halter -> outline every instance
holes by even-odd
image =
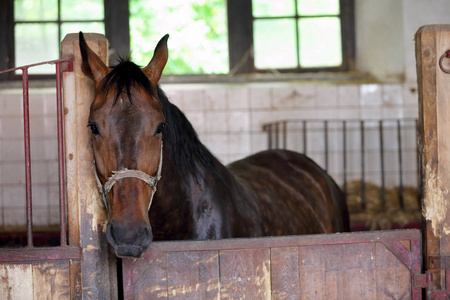
[[[113,174],[104,185],[102,185],[96,173],[97,182],[102,192],[104,205],[107,211],[109,210],[107,202],[107,195],[110,191],[115,183],[122,179],[127,178],[138,178],[146,183],[152,188],[152,192],[148,208],[150,210],[154,195],[157,189],[156,186],[161,177],[162,164],[163,158],[163,143],[161,140],[161,146],[160,159],[158,168],[156,176],[151,176],[144,172],[140,170],[130,170],[126,168],[122,169],[118,171],[112,171]]]

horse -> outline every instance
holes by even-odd
[[[192,125],[178,107],[170,102],[158,83],[168,59],[167,35],[160,40],[148,65],[143,68],[126,59],[120,60],[115,67],[107,67],[89,47],[80,31],[79,36],[82,72],[95,83],[95,95],[90,108],[89,120],[87,125],[90,129],[95,166],[95,170],[107,212],[106,238],[118,257],[140,257],[153,240],[193,240],[311,234],[349,231],[349,217],[343,193],[333,179],[319,166],[305,155],[287,150],[270,150],[261,152],[230,164],[226,167],[202,144]]]

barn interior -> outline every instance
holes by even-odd
[[[165,1],[156,5],[153,12],[150,1],[124,0],[82,0],[65,12],[64,1],[8,0],[0,3],[0,71],[37,62],[59,59],[59,44],[67,32],[93,31],[105,34],[110,43],[110,61],[113,65],[118,56],[130,55],[138,64],[145,65],[150,58],[154,46],[162,35],[169,32],[169,59],[174,63],[163,76],[160,84],[171,100],[185,112],[204,144],[225,164],[265,149],[281,147],[305,153],[330,173],[346,193],[353,231],[421,227],[420,185],[416,130],[418,115],[418,100],[414,34],[424,24],[447,24],[450,9],[445,0],[389,0],[293,1],[281,6],[282,1],[233,0],[223,1]],[[30,70],[30,106],[33,236],[35,245],[59,245],[60,229],[56,100],[54,76],[54,67],[50,65]],[[22,78],[19,71],[0,76],[0,248],[26,245],[26,217]],[[173,21],[189,8],[192,12],[182,14],[186,18],[178,22]],[[312,10],[303,16],[301,3]],[[307,22],[330,20],[322,26]],[[212,16],[208,21],[197,16]],[[306,41],[315,46],[307,48]]]

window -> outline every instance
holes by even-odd
[[[353,0],[228,0],[228,9],[230,45],[230,63],[234,72],[254,72],[271,70],[295,72],[316,71],[335,71],[351,69],[354,58],[354,33]]]
[[[171,36],[169,42],[170,58],[164,74],[228,74],[278,71],[283,72],[334,71],[351,70],[354,58],[354,39],[353,0],[170,0],[164,1],[132,0],[1,0],[0,5],[0,70],[59,57],[59,44],[66,33],[82,31],[104,33],[110,42],[110,63],[114,65],[117,56],[131,54],[132,59],[140,65],[146,65],[158,40],[168,32]],[[37,73],[43,74],[54,71],[40,68]]]
[[[255,68],[260,69],[289,69],[315,67],[333,67],[342,65],[342,56],[339,0],[253,0],[252,10],[253,18],[253,35]]]
[[[103,0],[21,0],[14,0],[14,37],[15,35],[14,49],[15,65],[18,66],[44,61],[56,59],[59,57],[60,49],[60,42],[67,33],[82,31],[92,32],[105,33]],[[42,74],[54,72],[54,67],[47,65],[30,69],[30,74]]]
[[[151,57],[155,46],[159,39],[167,33],[170,34],[169,44],[170,58],[165,69],[165,74],[228,74],[228,48],[226,14],[226,0],[178,0],[156,1],[130,0],[130,26],[131,54],[133,61],[141,65],[146,65]]]

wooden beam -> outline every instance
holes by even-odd
[[[63,80],[64,88],[65,136],[68,207],[69,245],[82,248],[81,266],[72,268],[73,272],[81,271],[81,283],[78,275],[71,273],[72,293],[78,294],[76,287],[80,282],[82,287],[81,293],[83,298],[90,299],[117,299],[117,293],[115,267],[110,266],[115,264],[115,256],[109,252],[108,246],[105,235],[107,218],[100,196],[94,172],[94,162],[89,132],[87,127],[90,107],[94,97],[94,83],[81,72],[81,57],[77,33],[67,35],[62,42],[62,57],[74,56],[73,72],[65,72]],[[101,34],[84,34],[85,38],[89,47],[107,64],[108,56],[108,40]]]
[[[448,256],[450,252],[450,126],[450,75],[443,72],[439,66],[440,57],[450,48],[450,25],[428,25],[420,28],[415,35],[416,49],[417,74],[419,91],[419,149],[421,160],[421,167],[423,198],[423,216],[425,221],[424,250],[426,256]],[[445,271],[431,268],[433,275],[435,288],[440,289],[446,286],[445,280],[450,276],[443,276]],[[425,268],[430,268],[429,261],[425,259]],[[445,59],[444,64],[449,68],[449,59]]]

